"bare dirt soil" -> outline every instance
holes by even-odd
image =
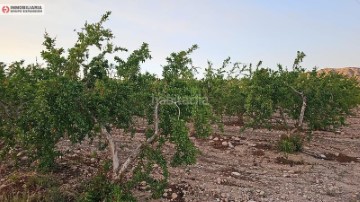
[[[269,131],[264,129],[248,130],[239,134],[239,126],[225,126],[225,136],[214,135],[207,140],[193,139],[202,153],[199,157],[197,164],[183,168],[171,168],[171,184],[186,184],[191,187],[190,191],[185,191],[182,201],[355,201],[360,201],[360,113],[348,119],[348,125],[335,132],[316,131],[312,135],[312,140],[304,143],[304,152],[289,155],[288,158],[276,149],[278,139],[285,131]]]
[[[174,168],[169,166],[170,174],[169,186],[161,199],[154,200],[150,198],[151,194],[144,183],[140,184],[138,189],[134,190],[134,195],[141,201],[297,201],[348,201],[352,202],[360,201],[360,109],[356,114],[347,120],[348,125],[334,132],[317,131],[313,132],[311,141],[305,141],[303,152],[291,154],[287,157],[277,150],[277,141],[285,131],[277,130],[258,129],[254,130],[250,129],[239,132],[241,126],[226,124],[224,135],[216,131],[211,137],[204,139],[190,138],[201,152],[195,165],[183,166]],[[110,158],[107,151],[101,151],[97,149],[98,141],[89,142],[73,145],[68,141],[63,140],[58,146],[64,155],[58,159],[59,169],[53,173],[54,181],[60,184],[60,190],[76,197],[81,191],[82,182],[94,175],[105,159]],[[20,153],[15,153],[17,158],[21,159],[20,164],[16,165],[10,160],[0,164],[0,194],[7,192],[20,193],[26,189],[36,192],[44,191],[33,184],[28,183],[26,179],[37,174],[21,166],[21,162],[27,162],[26,154]],[[134,136],[124,135],[119,131],[115,131],[114,136],[119,145],[122,162],[131,153],[140,142],[145,140],[141,127]],[[168,158],[170,158],[175,146],[167,143],[164,148]]]

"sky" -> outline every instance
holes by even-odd
[[[314,67],[360,67],[360,0],[220,0],[117,0],[98,1],[94,0],[64,0],[60,1],[40,0],[21,1],[17,0],[0,0],[0,4],[31,3],[45,5],[45,14],[40,16],[8,16],[0,15],[0,61],[7,63],[23,59],[28,63],[41,61],[40,53],[43,49],[42,44],[45,31],[57,39],[57,45],[66,49],[70,48],[76,41],[76,30],[80,29],[86,21],[95,23],[107,11],[113,11],[105,27],[110,28],[116,37],[113,42],[117,45],[127,48],[131,51],[140,47],[143,42],[148,43],[153,58],[142,65],[142,70],[161,75],[162,65],[166,65],[166,58],[170,53],[188,49],[195,43],[200,47],[192,54],[193,64],[203,69],[207,67],[207,61],[213,62],[215,67],[220,67],[224,59],[231,57],[232,62],[240,62],[245,64],[256,63],[261,59],[265,67],[275,68],[278,63],[291,68],[297,51],[303,51],[307,56],[304,60],[303,66],[309,69]]]

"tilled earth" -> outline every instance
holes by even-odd
[[[239,133],[239,126],[226,126],[224,135],[216,134],[205,140],[191,137],[194,142],[201,152],[195,165],[170,169],[171,175],[170,183],[173,188],[177,186],[181,188],[168,190],[161,201],[286,201],[360,201],[360,117],[359,115],[348,118],[348,125],[335,132],[316,131],[312,135],[312,141],[305,141],[304,152],[289,155],[288,158],[276,149],[278,139],[285,131],[269,131],[265,129],[249,130]],[[171,145],[167,149],[171,152]]]
[[[206,139],[191,138],[201,152],[195,165],[176,167],[169,167],[170,173],[169,185],[161,199],[150,199],[151,194],[144,183],[140,184],[138,189],[133,192],[140,201],[332,201],[360,201],[360,111],[347,120],[348,126],[341,128],[335,132],[314,131],[311,141],[305,141],[303,152],[286,156],[282,153],[277,151],[276,146],[281,134],[286,134],[282,130],[250,129],[240,133],[240,127],[235,125],[227,125],[223,134],[218,132]],[[58,145],[64,156],[57,161],[61,169],[54,174],[61,184],[61,189],[76,195],[82,181],[89,178],[95,174],[99,166],[108,156],[107,151],[97,151],[97,141],[91,142],[87,141],[80,145],[73,145],[68,141],[63,141]],[[21,192],[21,184],[11,184],[11,176],[26,177],[33,174],[20,167],[15,168],[9,163],[0,164],[0,192],[11,190]],[[120,149],[120,158],[122,162],[145,137],[140,129],[133,138],[128,135],[121,135],[121,131],[115,131],[114,137]],[[174,145],[166,144],[164,149],[168,159],[174,151]],[[27,161],[26,155],[20,152],[15,155],[23,161]]]

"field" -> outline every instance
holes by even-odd
[[[200,150],[196,165],[170,167],[170,176],[169,185],[162,198],[157,200],[151,199],[147,184],[143,182],[139,184],[134,192],[139,201],[355,201],[360,201],[360,133],[360,110],[357,110],[356,114],[348,118],[348,125],[335,132],[315,131],[311,136],[312,140],[304,142],[304,151],[296,154],[289,154],[288,158],[276,149],[278,138],[285,132],[280,130],[255,129],[248,129],[240,133],[235,121],[226,123],[224,134],[217,132],[207,139],[190,138]],[[37,196],[42,193],[49,193],[49,189],[55,185],[59,186],[57,191],[52,194],[56,196],[57,192],[64,194],[69,198],[65,200],[72,200],[80,195],[84,182],[96,173],[101,164],[109,157],[107,150],[99,151],[96,147],[98,140],[78,145],[73,145],[68,141],[61,141],[57,146],[64,154],[57,162],[59,166],[58,170],[49,174],[39,174],[21,166],[21,162],[25,163],[28,159],[21,151],[15,155],[22,160],[18,166],[10,159],[0,165],[0,194],[7,193],[20,198],[24,197],[36,200]],[[135,136],[125,135],[120,131],[114,137],[120,148],[120,159],[124,160],[139,143],[144,140],[141,125]],[[174,145],[167,143],[164,148],[168,159],[174,151]],[[152,176],[161,176],[156,165]],[[55,197],[49,194],[50,198]]]
[[[196,44],[185,50],[171,53],[166,59],[161,76],[142,71],[142,64],[152,58],[149,44],[143,42],[139,49],[129,51],[126,58],[119,53],[128,49],[113,45],[114,34],[103,26],[110,15],[109,10],[95,23],[85,23],[83,28],[77,33],[78,39],[70,49],[55,46],[56,39],[45,33],[41,57],[45,62],[28,65],[23,60],[9,64],[0,63],[0,201],[79,201],[83,202],[142,201],[349,201],[360,201],[360,133],[360,88],[357,76],[360,68],[345,68],[338,71],[329,69],[321,73],[316,67],[309,71],[300,65],[307,54],[298,50],[292,68],[278,64],[276,68],[264,67],[261,60],[256,65],[235,62],[229,57],[224,60],[221,66],[215,66],[210,62],[202,68],[203,78],[198,78],[199,72],[193,64],[192,53],[200,47]],[[97,55],[91,56],[96,46]]]

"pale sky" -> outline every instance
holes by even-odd
[[[160,75],[166,58],[171,52],[188,49],[193,44],[198,44],[199,48],[192,56],[195,65],[205,68],[208,60],[212,61],[216,66],[220,66],[223,60],[230,56],[234,62],[251,63],[256,63],[260,60],[264,60],[264,66],[276,67],[277,62],[290,67],[298,50],[307,53],[303,66],[309,69],[315,66],[320,67],[331,67],[360,66],[360,0],[227,0],[112,0],[103,1],[87,0],[66,0],[60,1],[40,0],[22,1],[14,0],[8,1],[0,0],[0,4],[31,3],[45,4],[45,15],[39,16],[0,16],[0,61],[8,63],[18,60],[24,59],[29,63],[35,62],[36,56],[39,60],[45,30],[52,36],[57,37],[57,44],[67,49],[71,47],[76,41],[75,29],[79,30],[83,25],[85,21],[96,22],[107,11],[113,12],[105,26],[111,29],[116,37],[114,44],[133,50],[139,47],[143,41],[149,44],[153,59],[144,63],[142,70]]]

